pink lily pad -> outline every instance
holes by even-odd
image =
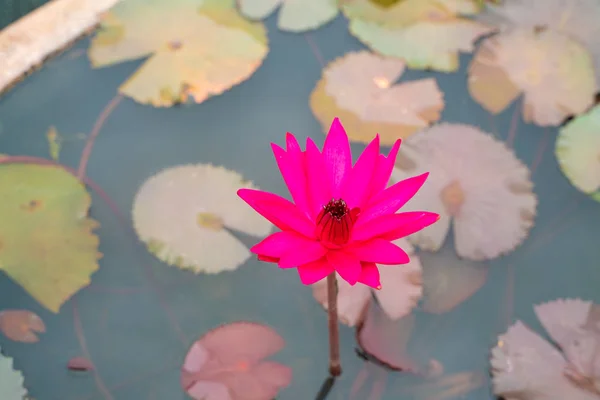
[[[44,333],[46,329],[45,325],[41,318],[36,314],[27,310],[5,310],[0,312],[0,330],[5,336],[14,341],[29,343],[34,343],[40,341],[36,333]]]
[[[81,357],[74,357],[68,361],[67,367],[69,370],[76,371],[92,371],[94,370],[94,366],[88,359]]]
[[[407,345],[414,327],[415,320],[413,313],[395,321],[389,318],[379,305],[372,302],[366,313],[365,319],[357,328],[356,333],[357,341],[367,359],[375,360],[376,363],[389,370],[400,371],[417,372],[417,368],[407,353]]]
[[[191,398],[199,400],[272,400],[280,390],[288,386],[292,377],[291,368],[265,359],[280,351],[285,345],[283,338],[271,328],[265,325],[249,322],[237,322],[221,326],[206,333],[192,345],[186,357],[182,368],[181,385]]]

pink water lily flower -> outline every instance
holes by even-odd
[[[335,271],[352,286],[359,282],[377,289],[381,288],[378,268],[375,264],[393,265],[409,263],[409,256],[391,241],[414,233],[439,220],[438,214],[424,211],[397,213],[399,209],[416,194],[426,180],[428,173],[407,179],[387,187],[401,142],[397,141],[387,157],[379,153],[379,135],[375,137],[353,166],[350,146],[347,134],[337,117],[332,124],[321,152],[309,137],[306,143],[306,150],[302,152],[295,137],[289,132],[286,137],[287,151],[272,143],[272,148],[280,170],[295,203],[274,194],[250,189],[240,189],[237,194],[259,213],[281,230],[269,236],[250,250],[262,261],[277,263],[280,268],[297,268],[302,283],[309,285],[319,281]]]

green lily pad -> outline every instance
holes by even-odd
[[[459,52],[472,52],[474,41],[493,30],[482,23],[464,18],[463,15],[472,15],[478,12],[480,7],[475,1],[465,0],[406,0],[384,7],[370,0],[353,0],[345,3],[342,7],[343,12],[350,20],[350,32],[374,51],[384,56],[402,58],[410,68],[421,69],[430,69],[446,72],[457,71],[459,64]]]
[[[22,373],[13,369],[13,358],[7,357],[0,353],[0,399],[5,400],[23,400],[27,393],[27,391],[24,387],[24,379]]]
[[[577,117],[560,129],[556,144],[555,152],[561,170],[572,184],[579,190],[591,196],[595,201],[600,201],[600,105],[597,105],[587,113]]]
[[[237,11],[233,0],[123,0],[110,10],[102,20],[100,30],[93,40],[88,54],[94,67],[103,67],[127,61],[150,57],[120,88],[119,92],[141,103],[164,107],[189,100],[200,103],[212,96],[220,94],[250,77],[261,64],[268,51],[268,41],[264,26],[260,23],[246,21]]]
[[[98,251],[99,238],[91,231],[99,226],[98,222],[87,217],[91,202],[90,196],[82,183],[68,172],[58,166],[17,164],[0,164],[0,196],[3,200],[0,205],[0,269],[26,290],[29,294],[50,311],[58,312],[62,304],[81,288],[89,284],[91,274],[98,269],[98,259],[102,256]]]

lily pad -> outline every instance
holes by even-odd
[[[374,132],[379,133],[383,145],[392,146],[397,139],[405,138],[426,127],[439,119],[444,106],[443,94],[440,90],[434,78],[397,82],[405,70],[405,63],[399,59],[383,57],[367,51],[349,52],[332,62],[324,69],[322,78],[317,84],[310,97],[310,106],[313,113],[320,122],[324,133],[328,132],[332,120],[337,117],[343,120],[352,141],[368,143],[372,140]]]
[[[457,71],[459,64],[459,52],[471,52],[475,41],[482,36],[492,32],[492,28],[480,22],[467,19],[462,16],[478,13],[479,7],[475,1],[441,0],[404,0],[388,7],[383,7],[369,0],[347,0],[341,8],[350,20],[350,32],[374,51],[386,56],[404,59],[408,67],[418,69],[432,69],[445,72]]]
[[[237,195],[237,191],[242,188],[255,188],[253,184],[234,171],[208,164],[176,166],[166,169],[148,179],[140,188],[136,196],[132,212],[134,227],[141,241],[147,244],[148,250],[167,264],[199,273],[216,273],[235,270],[250,258],[251,254],[247,247],[231,233],[230,229],[261,238],[269,234],[272,224],[248,207]]]
[[[3,200],[0,207],[0,269],[26,290],[34,298],[50,311],[58,312],[63,303],[81,288],[89,284],[91,274],[98,269],[98,259],[102,256],[98,251],[99,239],[92,231],[99,226],[98,222],[87,217],[91,203],[91,199],[83,184],[61,167],[45,165],[6,164],[0,166],[0,196]]]
[[[316,29],[333,20],[337,15],[339,11],[338,6],[338,0],[238,0],[239,7],[242,14],[248,18],[255,20],[261,20],[267,17],[274,12],[276,8],[280,8],[278,19],[278,28],[283,31],[296,32],[303,32]]]
[[[13,369],[13,359],[0,354],[0,399],[5,400],[22,400],[27,394],[27,390],[23,387],[24,379],[22,373]]]
[[[12,340],[27,343],[34,343],[40,341],[36,333],[44,333],[46,329],[44,322],[37,314],[27,310],[4,310],[0,312],[0,331],[7,337]]]
[[[555,152],[560,168],[572,184],[579,190],[589,195],[596,200],[600,202],[600,106],[596,106],[586,114],[579,116],[560,129],[556,144]]]
[[[488,111],[494,114],[502,113],[520,94],[524,97],[522,109],[524,122],[532,122],[541,126],[559,126],[568,116],[580,114],[593,105],[596,85],[592,60],[587,50],[578,42],[562,34],[548,30],[538,32],[525,29],[517,29],[497,35],[484,41],[478,50],[469,68],[468,89],[473,99]]]
[[[119,92],[141,103],[164,108],[189,99],[199,104],[212,96],[220,94],[250,77],[261,64],[268,51],[268,41],[263,24],[246,21],[235,9],[234,0],[175,0],[169,1],[147,0],[123,0],[107,13],[102,21],[100,30],[92,41],[89,56],[94,67],[103,67],[150,56],[146,62],[119,88]]]

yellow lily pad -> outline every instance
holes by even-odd
[[[119,92],[141,103],[165,108],[189,99],[199,104],[212,96],[220,94],[250,77],[262,63],[268,51],[268,41],[263,23],[246,21],[236,10],[234,0],[123,0],[107,13],[102,20],[100,30],[93,40],[89,52],[89,56],[94,67],[102,67],[150,56],[146,62],[119,88]]]
[[[99,226],[98,222],[87,217],[91,202],[90,196],[83,185],[72,175],[60,167],[44,165],[6,164],[0,166],[0,196],[3,200],[0,205],[0,269],[26,290],[29,294],[50,311],[58,312],[63,303],[80,289],[90,283],[90,275],[98,269],[98,259],[102,256],[98,251],[99,238],[91,231]]]
[[[341,8],[350,21],[350,32],[374,51],[386,56],[404,59],[408,67],[418,69],[431,69],[444,72],[452,72],[457,70],[459,65],[459,52],[472,52],[475,40],[491,32],[492,28],[480,22],[467,19],[462,16],[476,14],[480,8],[476,1],[464,0],[403,0],[385,8],[370,0],[347,0]]]
[[[443,94],[440,90],[434,78],[397,82],[405,70],[405,65],[402,60],[382,57],[367,51],[349,52],[330,63],[323,71],[323,77],[317,84],[310,96],[310,106],[313,113],[320,122],[325,134],[328,130],[332,119],[338,117],[343,121],[351,141],[370,143],[375,133],[379,133],[383,145],[392,146],[396,140],[407,137],[439,120],[444,106]]]

